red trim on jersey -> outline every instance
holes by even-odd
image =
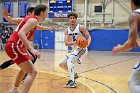
[[[18,65],[19,64],[27,61],[30,60],[30,56],[26,53],[28,52],[26,52],[20,47],[16,44],[12,42],[8,42],[5,47],[5,49],[7,54],[13,61],[15,63]]]

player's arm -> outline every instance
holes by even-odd
[[[8,11],[7,9],[4,9],[4,14],[3,12],[5,19],[9,22],[19,24],[22,20],[24,18],[13,18],[9,16]]]
[[[91,42],[91,37],[89,33],[85,27],[84,26],[80,26],[80,31],[85,35],[88,40],[88,45],[86,46],[89,46]]]
[[[123,45],[119,45],[113,48],[113,54],[118,53],[116,52],[121,52],[130,50],[135,47],[137,46],[136,39],[137,41],[138,27],[138,18],[137,14],[134,13],[130,15],[129,20],[130,29],[129,30],[129,35],[128,39]]]
[[[39,25],[38,24],[36,29],[39,30],[53,30],[60,27],[60,26],[47,27]]]
[[[120,49],[120,51],[127,51],[135,47],[136,45],[137,36],[138,32],[138,18],[136,14],[132,14],[131,16],[130,14],[129,21],[130,27],[129,31],[129,35],[128,40],[124,43]]]
[[[32,18],[28,19],[28,20],[25,24],[20,30],[18,33],[18,35],[21,40],[25,46],[28,50],[32,50],[33,48],[30,44],[29,40],[27,38],[26,34],[34,28],[35,28],[37,24],[37,20],[33,18]]]
[[[65,30],[64,33],[64,42],[66,46],[71,46],[75,44],[75,42],[73,42],[69,39],[73,38],[69,36],[67,30]]]

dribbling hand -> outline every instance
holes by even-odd
[[[39,58],[41,57],[41,54],[36,50],[32,48],[30,51],[35,57],[36,55],[38,59]]]

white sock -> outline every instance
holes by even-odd
[[[74,78],[74,65],[70,59],[68,59],[67,62],[68,69],[69,73],[70,79],[71,80],[74,82],[75,81]]]
[[[19,88],[14,86],[13,85],[12,90],[15,90]]]

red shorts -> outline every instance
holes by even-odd
[[[26,53],[28,52],[26,52],[20,47],[16,44],[12,42],[7,42],[6,46],[5,47],[6,52],[8,56],[12,59],[14,63],[19,64],[24,62],[30,60],[30,56]]]

